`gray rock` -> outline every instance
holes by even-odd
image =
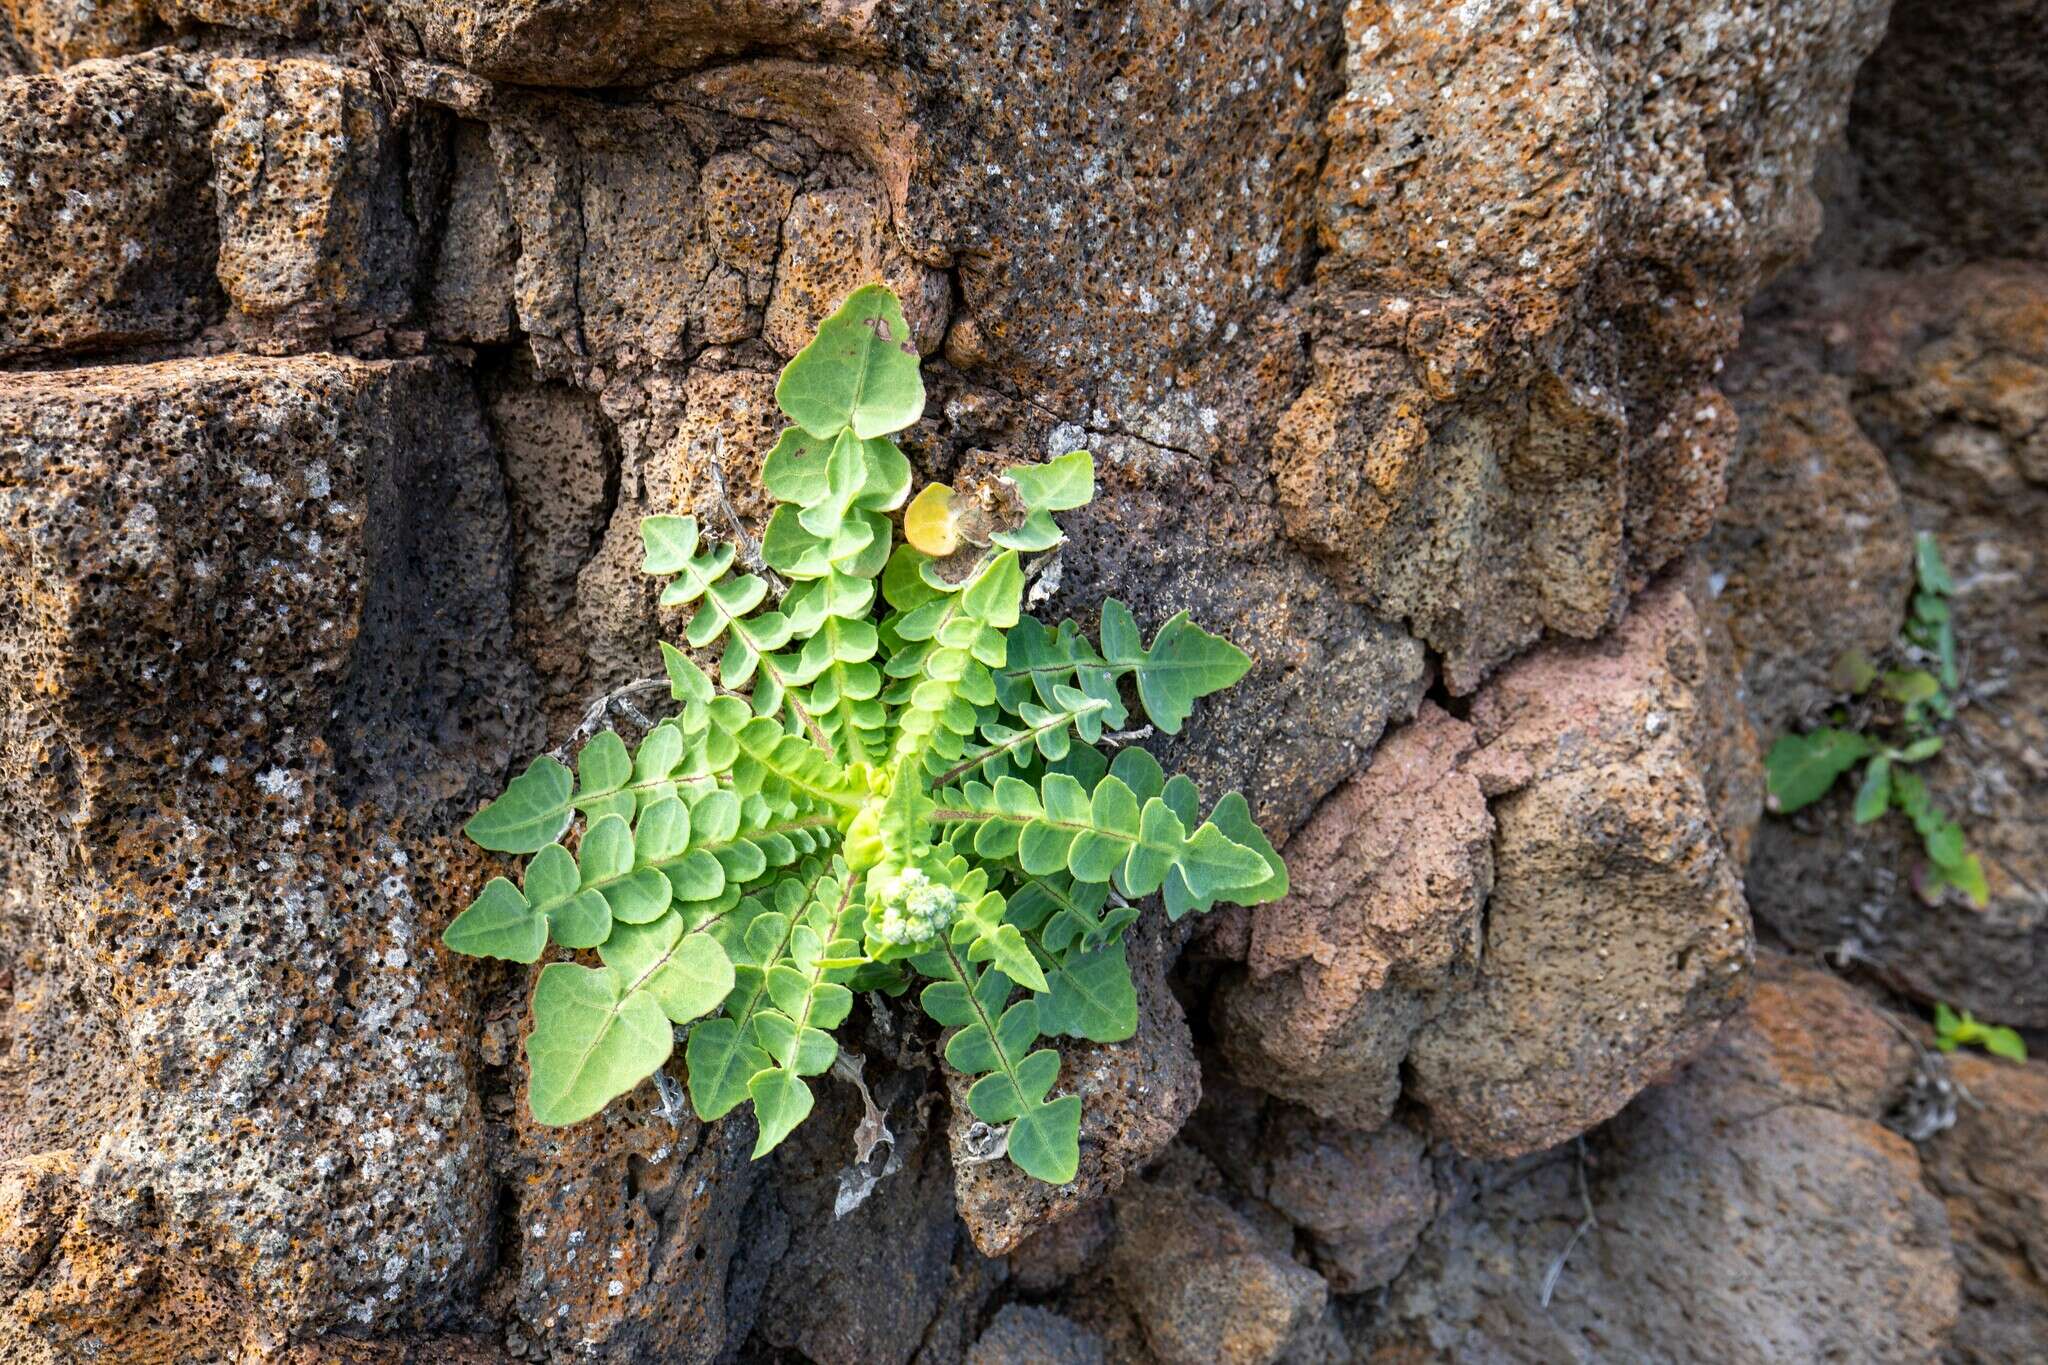
[[[467,122],[458,124],[451,138],[448,200],[430,274],[426,312],[427,324],[437,337],[481,344],[506,343],[514,338],[517,320],[512,279],[518,256],[518,240],[484,125]]]
[[[1049,1310],[1012,1304],[1000,1310],[967,1354],[967,1365],[1103,1365],[1105,1358],[1102,1342],[1094,1334]]]
[[[1857,428],[1846,381],[1788,364],[1745,377],[1735,402],[1742,419],[1742,437],[1725,507],[1702,554],[1742,672],[1745,700],[1758,729],[1769,737],[1800,726],[1842,694],[1836,664],[1853,653],[1873,662],[1896,645],[1912,583],[1911,538],[1900,497],[1881,453]]]
[[[2030,38],[2041,18],[2030,0],[2002,0],[1959,8],[1930,0],[1907,0],[1894,6],[1884,40],[1860,73],[1848,129],[1868,213],[1903,220],[1894,240],[1899,254],[1956,258],[2048,257],[2048,165],[2039,152],[2048,135],[2048,59]]]
[[[1991,900],[1979,911],[1953,893],[1932,907],[1914,889],[1926,857],[1910,827],[1896,814],[1859,828],[1850,818],[1851,791],[1761,828],[1748,880],[1758,916],[1799,949],[1842,951],[1911,996],[1970,1008],[1982,1017],[2017,1024],[2048,1024],[2048,843],[2039,814],[2048,798],[2048,713],[2028,700],[2048,689],[2048,595],[2039,527],[2048,514],[2048,354],[2039,319],[2048,301],[2048,270],[2015,264],[1911,276],[1854,274],[1815,285],[1814,316],[1827,332],[1858,338],[1831,359],[1851,391],[1859,428],[1887,453],[1909,526],[1935,534],[1957,585],[1951,606],[1962,668],[1962,701],[1941,755],[1920,769],[1937,803],[1959,821],[1985,868]]]

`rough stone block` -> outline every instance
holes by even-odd
[[[1745,995],[1754,943],[1741,883],[1716,823],[1697,731],[1698,693],[1709,661],[1689,602],[1668,583],[1639,598],[1621,627],[1604,642],[1541,650],[1501,672],[1477,697],[1471,718],[1480,747],[1466,765],[1492,800],[1494,878],[1476,979],[1436,1002],[1410,1053],[1413,1096],[1428,1108],[1431,1127],[1469,1155],[1504,1158],[1549,1147],[1612,1116],[1646,1085],[1668,1074],[1707,1044]]]
[[[513,295],[513,276],[519,253],[519,244],[484,126],[463,122],[452,137],[450,186],[429,286],[426,321],[436,337],[481,344],[509,342],[517,333],[517,315]]]
[[[93,61],[58,74],[0,81],[0,359],[182,338],[196,332],[216,309],[213,268],[217,238],[212,213],[208,135],[218,108],[210,98],[162,72],[137,63]]]
[[[278,36],[297,36],[309,30],[324,8],[320,0],[155,0],[157,9],[167,21],[174,23],[212,25]],[[352,33],[338,22],[336,26],[344,33]]]
[[[505,501],[469,383],[443,362],[234,357],[13,375],[0,394],[0,601],[0,696],[14,719],[0,744],[0,812],[8,838],[9,874],[30,907],[18,934],[45,946],[43,991],[74,1014],[55,1049],[28,1056],[44,1118],[32,1129],[77,1158],[76,1216],[33,1214],[64,1200],[18,1198],[38,1230],[1,1242],[40,1255],[0,1316],[0,1344],[26,1332],[68,1359],[96,1350],[126,1360],[198,1360],[227,1340],[245,1354],[325,1331],[389,1329],[440,1317],[474,1290],[493,1214],[474,1076],[475,995],[435,934],[491,870],[445,831],[533,738],[511,654]]]
[[[141,50],[161,32],[157,12],[149,0],[0,0],[0,15],[11,28],[15,40],[36,70],[52,72],[89,59],[113,57]]]
[[[782,250],[762,329],[764,338],[783,355],[792,355],[809,341],[817,326],[855,287],[878,280],[889,285],[904,301],[906,320],[922,353],[934,353],[945,335],[951,288],[945,276],[908,258],[894,242],[887,220],[887,206],[878,193],[847,189],[804,193],[795,198],[782,231]]]
[[[399,137],[365,73],[317,60],[292,58],[276,62],[232,58],[212,64],[208,83],[226,108],[213,134],[220,241],[219,280],[238,310],[257,319],[293,314],[314,323],[399,319],[409,310],[419,240],[407,207]]]
[[[1273,1365],[1317,1326],[1328,1301],[1329,1286],[1314,1272],[1294,1261],[1284,1242],[1196,1180],[1186,1180],[1174,1162],[1161,1175],[1138,1183],[1116,1201],[1117,1238],[1109,1258],[1116,1291],[1138,1321],[1146,1344],[1162,1365]]]
[[[1394,730],[1378,748],[1367,771],[1333,794],[1286,847],[1292,890],[1285,899],[1254,911],[1245,975],[1224,986],[1217,1008],[1219,1039],[1237,1074],[1247,1082],[1356,1129],[1375,1129],[1389,1117],[1401,1087],[1400,1067],[1425,1012],[1424,1000],[1476,967],[1481,913],[1493,880],[1492,821],[1479,783],[1460,767],[1474,743],[1470,727],[1427,702],[1414,723]]]
[[[1960,661],[1963,699],[1940,756],[1920,769],[1936,802],[1957,819],[1984,865],[1991,898],[1979,911],[1952,894],[1930,907],[1914,887],[1924,856],[1918,837],[1897,814],[1859,828],[1852,822],[1848,783],[1822,803],[1760,828],[1749,880],[1758,917],[1802,950],[1842,952],[1911,996],[1969,1008],[1981,1017],[2017,1025],[2048,1025],[2048,839],[2040,813],[2048,804],[2048,651],[2048,559],[2040,529],[2048,520],[2048,270],[2019,263],[1906,276],[1851,274],[1822,305],[1823,333],[1855,339],[1834,359],[1849,385],[1857,424],[1887,455],[1904,513],[1877,534],[1929,530],[1941,546],[1957,588],[1950,602]],[[1730,627],[1770,632],[1777,618],[1755,610],[1734,616]],[[1829,464],[1844,461],[1857,435],[1829,442]],[[1903,594],[1890,621],[1894,641],[1906,618]],[[1872,557],[1897,556],[1909,544],[1869,548]]]
[[[1081,1095],[1080,1165],[1075,1181],[1056,1187],[1032,1180],[1009,1162],[975,1160],[989,1136],[967,1107],[968,1080],[950,1069],[946,1075],[952,1102],[950,1137],[958,1210],[981,1253],[996,1257],[1017,1248],[1036,1228],[1059,1221],[1104,1193],[1115,1191],[1167,1147],[1200,1100],[1201,1076],[1184,1013],[1164,979],[1170,948],[1163,923],[1133,929],[1128,948],[1138,995],[1139,1029],[1129,1041],[1116,1044],[1070,1042],[1062,1050],[1062,1073],[1054,1093]]]
[[[1760,730],[1773,737],[1815,715],[1842,691],[1836,664],[1853,651],[1871,662],[1882,658],[1896,643],[1912,582],[1912,543],[1902,502],[1882,454],[1857,426],[1845,380],[1786,365],[1746,379],[1737,403],[1742,415],[1742,441],[1726,504],[1703,554],[1711,590],[1727,619],[1731,644],[1742,670],[1747,705]]]

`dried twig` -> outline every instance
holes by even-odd
[[[1026,607],[1034,609],[1059,591],[1063,578],[1063,560],[1056,549],[1052,554],[1039,557],[1026,567],[1025,576],[1029,589],[1026,599]]]
[[[1010,1130],[1008,1125],[998,1127],[976,1120],[969,1127],[961,1139],[961,1151],[955,1160],[968,1165],[980,1165],[998,1160],[1007,1155],[1007,1147]]]
[[[666,1121],[673,1130],[678,1128],[680,1122],[689,1113],[682,1086],[664,1069],[655,1070],[654,1077],[660,1101],[655,1116]]]
[[[842,1218],[862,1205],[881,1181],[901,1167],[901,1161],[895,1138],[885,1122],[885,1114],[875,1103],[863,1077],[863,1059],[841,1049],[833,1063],[831,1073],[856,1087],[863,1104],[863,1116],[854,1133],[855,1152],[853,1163],[840,1172],[839,1186],[834,1205],[834,1219]],[[885,1144],[889,1147],[886,1160],[880,1163],[874,1161],[876,1149]]]
[[[1954,1126],[1958,1117],[1958,1101],[1977,1103],[1950,1073],[1946,1056],[1926,1049],[1916,1032],[1887,1009],[1876,1007],[1878,1013],[1914,1050],[1917,1060],[1901,1094],[1884,1117],[1885,1125],[1914,1143],[1921,1143]]]
[[[593,701],[577,726],[549,755],[566,764],[573,750],[604,727],[607,716],[615,706],[644,728],[651,728],[654,723],[626,700],[635,694],[670,687],[669,678],[661,676],[638,679],[604,694]]]
[[[1571,1252],[1586,1234],[1599,1226],[1591,1201],[1587,1173],[1587,1160],[1584,1140],[1582,1136],[1577,1143],[1577,1160],[1576,1165],[1580,1197],[1584,1213],[1583,1219],[1576,1225],[1568,1242],[1549,1267],[1541,1285],[1539,1297],[1539,1305],[1547,1310]]]
[[[722,511],[730,523],[737,557],[749,570],[761,575],[769,584],[779,601],[787,592],[789,587],[767,565],[761,553],[759,543],[749,532],[730,499],[723,467],[724,440],[722,432],[716,432],[712,439],[713,448],[709,463],[716,498]]]

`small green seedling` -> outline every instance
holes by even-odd
[[[1959,1016],[1944,1002],[1935,1005],[1935,1044],[1943,1053],[1953,1053],[1959,1046],[1975,1045],[1996,1056],[2022,1063],[2028,1059],[2024,1042],[2016,1031],[2009,1027],[1979,1023],[1966,1008]]]
[[[776,399],[790,422],[766,457],[761,481],[776,505],[759,544],[762,572],[735,572],[736,545],[709,541],[689,516],[644,519],[645,572],[663,579],[662,606],[691,609],[681,645],[660,644],[677,709],[631,749],[614,731],[596,733],[570,766],[542,755],[465,827],[484,849],[531,856],[520,883],[498,877],[444,932],[459,952],[531,964],[556,947],[534,986],[528,1099],[539,1122],[566,1125],[587,1118],[664,1067],[683,1024],[690,1101],[706,1122],[751,1103],[759,1127],[756,1158],[775,1148],[812,1110],[809,1079],[831,1068],[857,992],[903,993],[920,980],[922,1010],[946,1031],[945,1062],[974,1080],[966,1100],[976,1118],[1005,1129],[1008,1158],[1039,1181],[1066,1183],[1076,1175],[1081,1098],[1061,1082],[1060,1037],[1114,1044],[1135,1034],[1138,1003],[1123,940],[1144,899],[1158,895],[1169,918],[1283,896],[1287,870],[1236,792],[1203,811],[1194,785],[1124,740],[1134,701],[1154,730],[1176,735],[1199,698],[1234,684],[1250,666],[1244,653],[1177,614],[1146,643],[1129,609],[1106,600],[1096,642],[1070,619],[1048,627],[1022,611],[1027,557],[1063,541],[1053,517],[1094,497],[1093,457],[1081,450],[1022,467],[969,496],[932,484],[903,515],[908,544],[895,541],[914,475],[892,436],[919,420],[925,400],[917,352],[894,294],[873,285],[854,292],[782,373]]]
[[[1920,836],[1927,861],[1914,880],[1921,897],[1934,904],[1952,887],[1980,909],[1989,904],[1989,889],[1980,857],[1969,849],[1960,825],[1939,808],[1914,767],[1940,753],[1944,742],[1936,727],[1954,716],[1953,694],[1959,685],[1956,645],[1948,599],[1954,588],[1933,536],[1922,531],[1915,539],[1916,589],[1904,633],[1914,650],[1934,666],[1880,669],[1857,653],[1836,662],[1836,677],[1847,692],[1885,702],[1891,717],[1880,735],[1837,724],[1777,739],[1765,759],[1770,806],[1778,814],[1788,814],[1820,800],[1847,771],[1862,763],[1852,814],[1857,825],[1871,824],[1892,808],[1904,813]]]

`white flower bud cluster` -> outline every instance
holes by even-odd
[[[939,937],[950,925],[958,908],[958,896],[950,887],[932,882],[922,871],[906,869],[885,892],[883,910],[876,936],[889,943],[907,947]]]

